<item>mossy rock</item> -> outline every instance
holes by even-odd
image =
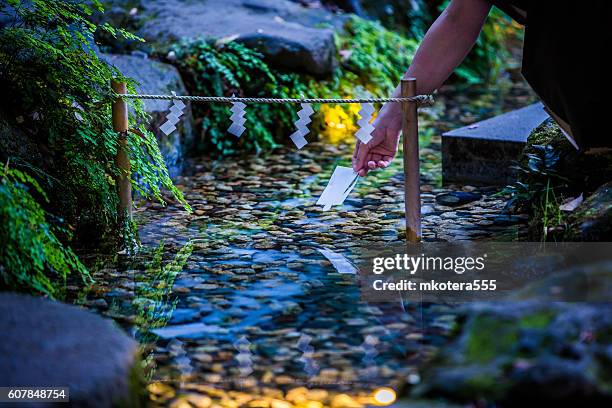
[[[569,188],[581,192],[591,192],[612,179],[612,152],[590,152],[586,154],[575,149],[565,136],[558,125],[552,119],[548,119],[535,129],[529,136],[519,162],[522,166],[526,166],[528,161],[528,154],[537,154],[537,149],[533,146],[550,146],[559,153],[559,160],[555,169],[559,175],[568,179]],[[528,183],[533,179],[523,174],[520,181]]]
[[[571,155],[576,153],[576,149],[571,144],[563,134],[560,128],[555,121],[549,118],[532,131],[528,138],[521,160],[522,162],[526,162],[526,155],[529,153],[535,153],[533,146],[536,145],[552,145],[555,149],[564,153],[564,155]]]
[[[523,204],[522,208],[530,213],[529,230],[529,240],[542,240],[544,212],[543,208],[547,207],[548,219],[554,219],[553,225],[547,225],[548,230],[552,226],[553,233],[547,237],[557,240],[598,240],[597,236],[604,236],[609,233],[605,223],[606,207],[605,202],[607,198],[599,192],[594,200],[597,204],[595,209],[586,204],[578,216],[571,215],[571,221],[566,221],[566,215],[557,208],[564,199],[576,197],[581,194],[588,196],[604,184],[612,180],[612,152],[602,151],[584,153],[574,148],[564,135],[560,128],[552,119],[548,119],[534,130],[528,139],[519,162],[520,167],[526,170],[519,173],[519,181],[535,194],[529,206]],[[554,153],[553,166],[543,171],[534,170],[529,166],[530,156],[543,157],[543,146],[551,147]],[[580,219],[590,218],[590,214],[594,216],[594,227],[589,223],[585,224],[583,233]],[[551,189],[546,193],[547,185]]]
[[[594,306],[575,303],[555,303],[536,301],[509,301],[493,303],[475,303],[465,308],[460,312],[463,324],[455,340],[445,346],[424,373],[423,382],[413,390],[414,397],[441,398],[463,403],[477,401],[497,406],[515,406],[528,401],[543,407],[549,404],[584,403],[598,405],[612,403],[612,372],[610,363],[612,356],[607,349],[612,329],[612,313],[602,313],[601,305]],[[588,343],[584,340],[588,333]]]
[[[568,217],[568,226],[565,239],[569,241],[612,241],[612,182],[608,182],[599,188],[589,197],[573,212]]]

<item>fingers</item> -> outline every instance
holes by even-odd
[[[382,155],[378,154],[372,153],[369,158],[367,163],[367,167],[372,170],[377,168],[379,165],[379,163],[382,159]]]
[[[372,170],[385,168],[389,166],[393,158],[392,156],[379,154],[375,153],[371,153],[367,145],[360,144],[357,156],[353,161],[353,168],[362,177]]]
[[[380,159],[377,163],[379,168],[385,168],[389,166],[391,162],[392,158],[391,156],[382,156],[381,161]]]

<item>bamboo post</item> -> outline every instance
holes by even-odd
[[[421,239],[421,212],[419,148],[417,102],[409,101],[411,102],[402,102],[402,124],[403,146],[404,179],[406,232],[406,237],[408,242],[419,242]],[[401,97],[411,97],[417,94],[415,78],[401,79]]]
[[[127,138],[128,126],[128,112],[127,103],[122,98],[118,98],[113,102],[112,109],[113,130],[118,133],[118,145],[115,163],[119,170],[119,175],[116,180],[119,200],[118,211],[118,216],[120,221],[125,221],[124,216],[131,220],[132,214],[132,207],[131,174],[131,166],[129,158],[129,151]],[[112,81],[111,85],[114,92],[118,94],[127,94],[126,83],[120,82]]]

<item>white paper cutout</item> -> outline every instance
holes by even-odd
[[[228,132],[239,138],[246,129],[245,126],[243,126],[246,121],[245,116],[244,118],[246,105],[241,102],[232,103],[232,107],[230,109],[232,113],[230,117],[232,123],[228,129]],[[234,97],[234,95],[231,96]]]
[[[574,211],[583,201],[583,194],[582,192],[579,196],[574,198],[570,198],[564,201],[559,207],[560,211],[570,212]]]
[[[173,103],[166,118],[166,122],[160,126],[160,130],[167,136],[169,135],[177,129],[176,126],[184,112],[183,111],[186,105],[180,100],[173,100]],[[172,94],[176,97],[176,93],[173,90]]]
[[[310,104],[306,103],[301,103],[301,109],[298,114],[299,119],[294,123],[297,129],[290,137],[299,150],[309,142],[304,138],[309,132],[308,125],[311,121],[310,117],[314,112]]]
[[[372,138],[371,133],[375,130],[374,126],[370,122],[372,116],[375,111],[373,104],[367,103],[361,105],[360,112],[359,110],[358,114],[361,118],[356,122],[360,129],[354,134],[362,143],[367,144]]]
[[[334,205],[342,205],[345,200],[357,183],[358,175],[352,168],[347,167],[337,166],[334,171],[326,187],[316,203],[318,205],[323,205],[323,210],[327,211]]]
[[[339,274],[357,274],[357,268],[347,259],[343,256],[335,252],[325,248],[317,248],[318,251],[326,258],[330,261]]]

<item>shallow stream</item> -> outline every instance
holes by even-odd
[[[136,256],[121,255],[117,261],[103,263],[95,273],[96,285],[82,298],[85,305],[117,321],[141,342],[153,405],[288,408],[293,405],[315,408],[326,406],[355,408],[371,402],[372,391],[382,386],[404,391],[420,381],[422,368],[455,324],[451,306],[424,304],[371,304],[361,301],[356,275],[337,270],[318,250],[327,248],[355,263],[364,249],[403,240],[403,178],[400,159],[385,171],[373,172],[360,182],[343,207],[324,212],[314,204],[336,164],[350,165],[351,146],[347,143],[329,144],[324,141],[307,145],[304,149],[282,148],[265,157],[226,158],[218,161],[207,157],[190,160],[187,173],[177,181],[195,211],[190,216],[176,206],[142,202],[136,214],[143,250]],[[446,130],[526,104],[532,99],[520,85],[505,90],[467,93],[448,90],[438,99],[438,105],[421,113],[423,229],[424,241],[481,240],[516,240],[522,233],[525,217],[505,215],[503,198],[498,187],[441,186],[440,134]],[[453,190],[482,192],[483,199],[455,208],[437,205],[435,196]]]

